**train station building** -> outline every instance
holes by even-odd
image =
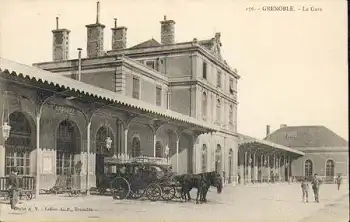
[[[239,177],[248,182],[261,182],[270,180],[271,169],[286,181],[292,159],[302,155],[302,152],[269,142],[251,138],[237,133],[237,82],[240,78],[236,69],[232,69],[222,57],[220,52],[222,45],[220,38],[221,34],[217,32],[211,39],[176,43],[175,38],[175,21],[165,18],[160,22],[161,42],[157,41],[153,38],[131,47],[127,47],[127,27],[118,26],[116,19],[112,28],[112,50],[104,51],[104,25],[99,22],[99,5],[95,24],[87,25],[87,58],[81,58],[69,59],[69,35],[73,34],[68,29],[60,28],[58,18],[53,34],[53,60],[28,66],[1,58],[0,63],[0,81],[1,97],[0,101],[2,132],[0,147],[0,176],[7,176],[13,167],[19,167],[21,175],[31,175],[39,178],[36,185],[42,188],[51,188],[59,175],[78,175],[80,188],[96,186],[96,177],[104,171],[104,157],[114,157],[125,160],[137,157],[149,157],[156,161],[169,163],[177,173],[197,173],[217,170],[221,173],[227,183],[236,183]],[[81,165],[81,172],[76,172],[75,167],[78,161]]]

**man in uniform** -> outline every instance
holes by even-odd
[[[336,181],[338,189],[339,190],[340,190],[340,186],[342,181],[342,179],[341,175],[338,175],[337,179],[336,177]]]
[[[17,175],[19,171],[17,167],[14,167],[10,175],[8,180],[9,190],[9,195],[10,199],[11,209],[16,209],[16,204],[18,203],[19,195],[19,180],[18,175]]]
[[[314,176],[312,182],[312,188],[314,193],[315,201],[315,202],[319,203],[319,190],[320,182],[318,178],[317,179],[317,174],[314,174]]]

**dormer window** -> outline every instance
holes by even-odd
[[[158,58],[159,59],[151,60],[146,60],[144,63],[145,65],[152,69],[159,71],[159,65],[161,62],[162,61]]]
[[[147,60],[149,61],[145,61],[146,66],[151,67],[149,68],[155,69],[155,61],[153,60]]]

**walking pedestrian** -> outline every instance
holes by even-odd
[[[306,198],[306,203],[308,203],[308,198],[309,186],[309,182],[306,176],[302,181],[301,183],[302,193],[302,200],[304,203]]]
[[[315,202],[319,203],[319,190],[320,182],[318,178],[317,179],[317,174],[314,174],[314,176],[312,182],[312,187],[314,194]]]
[[[10,175],[8,181],[9,189],[9,195],[10,199],[11,209],[16,209],[16,204],[18,203],[19,195],[19,182],[18,173],[19,171],[17,167],[14,167]]]
[[[336,181],[338,189],[339,190],[340,190],[340,186],[342,182],[342,178],[341,175],[338,175],[337,179],[336,177]]]
[[[239,173],[238,175],[238,184],[242,183],[241,182],[241,177]]]

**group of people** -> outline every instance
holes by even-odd
[[[319,189],[321,182],[317,177],[317,174],[314,174],[313,179],[312,177],[311,183],[315,201],[317,203],[319,203]],[[306,176],[301,182],[302,196],[302,201],[308,203],[309,184],[309,180]],[[342,179],[341,175],[338,175],[338,177],[336,179],[338,190],[340,189],[340,184],[341,186]]]

